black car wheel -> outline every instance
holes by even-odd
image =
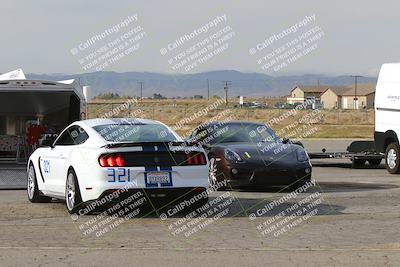
[[[217,190],[222,190],[224,187],[219,186],[218,188],[219,176],[221,176],[222,175],[220,171],[218,170],[218,166],[216,158],[212,157],[209,157],[209,173],[208,178],[210,187],[211,187]]]
[[[218,172],[217,166],[217,162],[215,158],[210,158],[209,163],[209,176],[208,174],[209,185],[212,187],[216,185],[217,181],[217,170]]]
[[[68,212],[72,214],[73,213],[77,211],[79,206],[82,202],[80,191],[75,172],[71,169],[68,173],[66,183],[65,196],[66,204]]]
[[[52,198],[45,196],[41,195],[41,193],[38,188],[37,181],[37,179],[34,167],[32,163],[31,163],[29,167],[27,181],[27,193],[29,201],[34,203],[37,202],[51,202]]]

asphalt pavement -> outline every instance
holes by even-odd
[[[388,174],[382,165],[376,168],[367,166],[363,169],[351,169],[350,160],[313,160],[313,177],[316,183],[302,192],[276,188],[260,189],[252,188],[213,192],[210,196],[210,209],[193,217],[186,214],[162,217],[162,213],[145,216],[147,214],[134,214],[130,217],[122,216],[117,217],[93,215],[71,217],[62,202],[32,204],[28,201],[24,190],[0,190],[0,266],[155,266],[357,266],[398,266],[400,262],[400,176]],[[350,140],[318,140],[305,143],[306,148],[318,152],[320,148],[345,149]]]

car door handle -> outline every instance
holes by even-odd
[[[63,154],[61,154],[60,153],[59,158],[64,159],[68,158]]]

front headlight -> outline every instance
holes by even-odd
[[[234,151],[230,149],[226,149],[225,148],[224,153],[225,158],[233,162],[242,162],[243,160],[239,155],[239,154]]]
[[[301,162],[304,162],[309,160],[309,158],[306,152],[302,149],[298,149],[296,153],[297,153],[297,160]]]

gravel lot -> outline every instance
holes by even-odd
[[[228,204],[228,213],[220,216],[201,226],[194,224],[194,218],[183,222],[183,215],[163,220],[156,216],[128,219],[101,236],[87,235],[83,232],[81,226],[98,217],[90,215],[80,217],[74,222],[67,213],[64,203],[58,202],[47,204],[32,204],[28,202],[25,191],[19,190],[0,190],[0,266],[107,266],[113,265],[146,266],[285,266],[289,265],[298,266],[398,266],[400,259],[400,188],[400,176],[389,175],[382,165],[380,168],[350,169],[350,162],[339,160],[313,161],[316,185],[294,198],[288,198],[289,190],[270,189],[264,190],[247,189],[213,192],[210,201],[227,196],[234,202]],[[349,143],[349,140],[316,140],[305,142],[306,147],[312,152],[319,152],[321,148],[344,150]],[[197,232],[187,236],[183,233],[172,232],[188,222],[193,222],[192,226],[197,226]],[[307,203],[302,206],[303,214],[289,217],[288,210],[300,203]],[[285,197],[284,202],[264,214],[259,215],[267,205]],[[291,225],[279,225],[271,232],[264,232],[286,218]],[[286,216],[278,217],[284,211]],[[254,219],[250,214],[256,214]]]

